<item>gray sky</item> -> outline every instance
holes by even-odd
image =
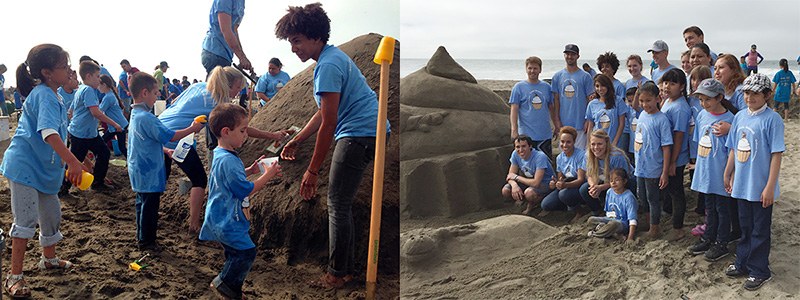
[[[119,63],[124,57],[141,70],[152,73],[156,65],[164,59],[170,66],[165,76],[177,79],[184,75],[201,80],[206,76],[200,60],[203,39],[208,29],[211,0],[148,0],[126,1],[90,0],[71,1],[55,0],[32,1],[2,1],[0,26],[4,41],[0,53],[0,62],[8,66],[5,88],[16,85],[14,72],[33,46],[43,43],[56,43],[70,52],[73,68],[77,69],[79,56],[88,55],[102,64],[116,77],[122,72]],[[274,24],[285,14],[288,5],[297,6],[320,1],[332,22],[329,43],[339,45],[361,35],[373,32],[399,39],[399,0],[335,0],[275,1],[250,0],[246,2],[245,15],[238,29],[245,53],[259,75],[267,72],[268,59],[278,57],[284,65],[283,70],[293,76],[313,63],[312,59],[304,64],[292,53],[288,42],[275,39]]]
[[[787,58],[792,63],[800,56],[800,0],[760,0],[738,1],[704,0],[635,1],[631,0],[574,0],[552,1],[530,0],[403,0],[400,4],[400,30],[403,43],[403,56],[407,58],[429,58],[439,45],[443,45],[454,58],[481,59],[522,59],[532,55],[545,59],[563,59],[564,44],[575,43],[580,47],[581,59],[591,59],[606,51],[612,51],[625,58],[630,54],[640,54],[646,61],[652,58],[646,51],[655,40],[662,39],[670,46],[670,63],[679,63],[679,53],[687,50],[681,33],[686,27],[697,25],[704,31],[705,41],[714,52],[742,55],[749,50],[750,44],[757,44],[759,52],[767,59]]]

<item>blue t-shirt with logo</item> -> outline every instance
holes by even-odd
[[[632,106],[628,106],[629,111],[626,117],[627,119],[626,124],[630,126],[631,136],[629,142],[628,152],[633,153],[634,151],[634,138],[633,134],[634,134],[636,129],[635,127],[638,122],[638,119],[642,111],[641,108],[637,111]]]
[[[533,140],[538,141],[547,140],[553,137],[552,131],[550,125],[550,118],[549,107],[553,102],[551,88],[547,82],[540,81],[536,84],[532,84],[526,81],[520,81],[513,87],[509,101],[510,104],[517,104],[519,107],[518,122],[518,133],[530,136]]]
[[[378,100],[376,94],[370,88],[361,72],[350,58],[343,52],[333,45],[325,45],[314,69],[314,95],[317,106],[321,107],[322,93],[329,92],[338,93],[340,97],[337,114],[337,123],[334,134],[336,140],[345,137],[375,137],[377,129]],[[386,132],[390,132],[388,120]]]
[[[654,69],[651,75],[653,81],[657,84],[659,83],[658,81],[665,73],[671,69],[677,68],[673,65],[669,65],[666,69],[662,71],[657,67]]]
[[[734,115],[729,111],[719,115],[712,114],[703,109],[697,116],[695,124],[695,129],[692,139],[699,148],[695,150],[697,154],[694,178],[691,185],[691,189],[702,193],[713,194],[730,197],[730,194],[725,191],[723,176],[726,166],[730,149],[726,147],[728,134],[718,137],[711,126],[718,122],[725,122],[732,123]]]
[[[779,70],[774,76],[772,80],[776,85],[776,89],[775,93],[774,100],[778,102],[789,102],[792,93],[791,88],[792,84],[796,82],[796,79],[792,73],[783,70]]]
[[[571,156],[567,156],[564,152],[560,153],[556,158],[557,167],[555,172],[560,172],[567,178],[578,178],[578,170],[582,170],[586,171],[586,154],[584,150],[576,147],[574,147],[573,153]]]
[[[547,186],[551,180],[555,175],[550,161],[546,154],[533,148],[528,159],[523,159],[518,155],[517,151],[513,151],[510,160],[511,164],[518,166],[524,177],[529,178],[534,178],[536,170],[544,169],[544,175],[540,184],[541,185]]]
[[[215,103],[211,94],[206,88],[207,82],[200,82],[192,85],[182,93],[178,98],[174,99],[172,105],[159,115],[158,117],[164,125],[171,130],[176,131],[190,127],[195,117],[202,115],[209,116],[211,111],[216,107],[217,103]],[[168,142],[164,146],[173,150],[177,146],[177,142]]]
[[[643,76],[638,80],[630,79],[626,81],[625,86],[626,90],[635,87],[639,88],[638,87],[642,84],[643,84],[649,80],[647,77]]]
[[[643,111],[639,115],[634,136],[634,149],[636,165],[635,174],[637,177],[648,178],[659,178],[663,170],[664,166],[663,151],[662,146],[673,145],[673,134],[669,120],[665,114],[660,111],[653,114],[649,114]]]
[[[605,217],[614,220],[619,221],[623,224],[622,229],[623,233],[627,234],[631,225],[638,225],[637,218],[638,204],[637,200],[631,191],[626,189],[624,193],[618,194],[612,189],[609,189],[606,195],[606,201],[604,209],[607,212]]]
[[[209,194],[205,212],[205,218],[200,233],[199,239],[218,241],[227,246],[239,250],[246,250],[256,247],[249,236],[250,222],[246,219],[242,209],[242,201],[254,190],[254,183],[247,180],[245,173],[245,167],[236,152],[229,151],[218,146],[214,151],[213,160],[209,177]]]
[[[619,117],[625,115],[627,112],[624,105],[624,101],[620,98],[616,96],[615,101],[615,106],[609,110],[605,108],[605,103],[601,102],[597,99],[592,100],[587,106],[585,117],[585,119],[594,122],[594,128],[591,130],[601,129],[605,130],[612,142],[616,136],[617,130],[620,126],[624,126],[624,123],[620,125]]]
[[[74,97],[76,93],[76,90],[73,90],[72,93],[68,93],[62,88],[64,87],[59,87],[57,91],[59,95],[62,99],[64,103],[65,107],[67,107],[67,109],[71,109],[72,103],[74,101]]]
[[[255,89],[256,92],[260,92],[265,94],[267,98],[272,99],[277,93],[277,86],[280,82],[280,84],[285,85],[290,80],[290,76],[286,72],[280,71],[279,74],[275,75],[274,76],[268,73],[262,75],[259,79]],[[261,100],[261,105],[266,105],[266,101]]]
[[[47,129],[54,129],[63,143],[67,141],[67,108],[57,94],[50,88],[43,83],[34,88],[23,105],[25,113],[21,117],[18,125],[0,164],[0,173],[8,179],[18,183],[32,187],[45,194],[57,194],[64,177],[65,168],[62,163],[62,159],[49,144],[44,141],[40,131]]]
[[[746,110],[748,108],[745,101],[744,97],[744,93],[742,90],[743,84],[739,84],[735,89],[733,94],[729,96],[730,95],[725,95],[724,97],[729,100],[732,104],[734,106],[740,111]]]
[[[245,4],[245,0],[214,0],[209,15],[209,28],[203,42],[202,48],[227,60],[232,61],[234,54],[232,50],[225,40],[220,27],[218,15],[221,12],[230,15],[231,19],[231,30],[236,34],[235,28],[240,24],[244,14]]]
[[[116,97],[113,92],[109,92],[103,99],[99,107],[104,113],[121,127],[124,129],[128,124],[127,118],[126,120],[119,105],[118,99]],[[116,132],[116,130],[113,126],[109,126],[109,132]]]
[[[677,131],[685,133],[682,141],[674,141],[674,145],[681,147],[677,160],[676,165],[678,167],[686,165],[689,161],[689,157],[688,142],[690,137],[689,126],[691,115],[691,108],[684,97],[681,97],[673,101],[666,100],[661,110],[669,119],[671,128],[673,132]]]
[[[97,137],[98,133],[97,129],[98,125],[98,121],[92,114],[90,110],[91,107],[99,107],[99,100],[98,96],[99,92],[98,90],[82,83],[75,94],[72,106],[73,112],[73,116],[68,126],[69,133],[78,138],[89,139]]]
[[[582,130],[585,122],[585,114],[588,103],[588,95],[594,91],[593,81],[590,75],[583,70],[579,70],[573,73],[569,73],[566,69],[562,69],[555,74],[552,79],[552,90],[554,94],[558,94],[559,100],[559,114],[561,122],[563,126],[570,126],[578,130]]]
[[[628,160],[627,155],[619,151],[613,150],[612,151],[609,156],[609,171],[616,168],[620,168],[625,170],[629,175],[629,180],[633,179],[634,175],[634,169]],[[598,175],[600,180],[606,182],[606,177],[604,173],[605,165],[604,159],[598,158],[598,167],[599,165]]]
[[[137,192],[146,193],[156,193],[165,191],[166,178],[163,145],[168,142],[175,135],[175,131],[169,129],[157,118],[150,111],[150,107],[143,103],[137,103],[132,106],[128,139],[128,171],[132,189]]]
[[[772,154],[786,151],[784,140],[784,124],[780,115],[767,106],[766,111],[754,116],[749,115],[747,110],[739,111],[734,117],[726,143],[726,146],[734,151],[735,168],[732,189],[732,198],[741,199],[753,202],[760,202],[760,197],[766,185],[768,179]],[[774,191],[774,198],[779,197],[779,180],[776,180]]]

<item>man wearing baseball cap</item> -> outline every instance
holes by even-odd
[[[668,60],[669,48],[666,42],[662,40],[656,40],[653,44],[647,51],[652,53],[652,57],[658,68],[653,71],[651,77],[653,81],[657,84],[659,84],[659,80],[661,76],[669,70],[676,67],[670,64]]]
[[[154,77],[157,81],[158,89],[159,91],[164,90],[165,87],[164,82],[164,74],[167,70],[169,67],[167,62],[162,60],[156,68],[153,74]],[[160,99],[165,99],[166,95],[162,93],[162,98]]]
[[[577,62],[579,55],[579,49],[577,45],[573,44],[567,44],[563,53],[567,65],[566,68],[559,71],[553,76],[551,85],[553,93],[554,107],[558,112],[553,118],[553,122],[555,126],[554,132],[558,132],[562,126],[570,126],[575,128],[578,132],[578,136],[575,140],[575,146],[582,149],[586,150],[586,131],[591,129],[586,124],[585,114],[590,95],[594,90],[592,77],[586,72],[578,67]]]

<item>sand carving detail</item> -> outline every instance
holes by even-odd
[[[403,131],[411,131],[418,130],[424,132],[430,132],[431,129],[430,126],[436,126],[440,125],[444,122],[444,118],[450,113],[446,111],[439,111],[421,115],[410,116],[405,123],[403,127]]]

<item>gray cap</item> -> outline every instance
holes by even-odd
[[[743,85],[741,89],[742,91],[746,91],[761,92],[766,89],[771,89],[771,81],[768,76],[761,73],[757,73],[749,76],[744,80]]]
[[[698,87],[694,94],[702,94],[711,97],[715,97],[721,94],[725,94],[725,89],[724,85],[720,82],[712,78],[709,78],[702,81],[701,82]]]
[[[656,52],[669,51],[669,49],[667,43],[662,40],[656,40],[651,47],[647,52]]]
[[[7,67],[3,64],[0,64],[0,73],[3,73],[7,71]]]

